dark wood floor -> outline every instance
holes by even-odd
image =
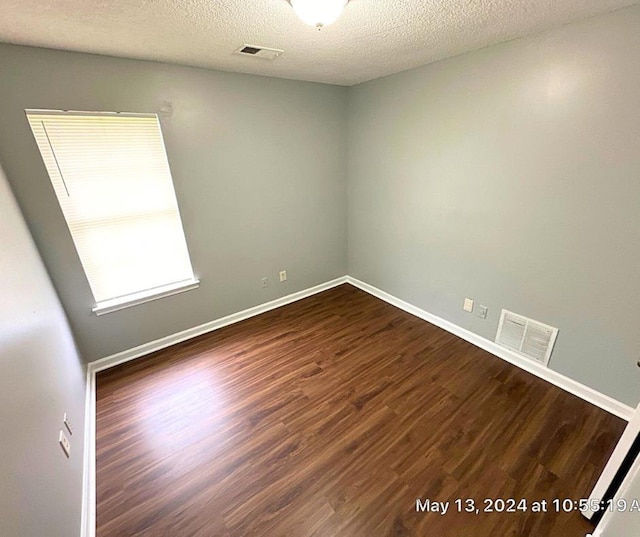
[[[534,512],[461,514],[452,506],[446,514],[416,512],[416,499],[444,501],[472,498],[481,509],[485,498],[544,500],[587,497],[625,425],[623,421],[429,324],[346,285],[98,374],[97,384],[97,537],[321,536],[326,537],[428,536],[433,537],[582,537],[593,528],[579,513]]]

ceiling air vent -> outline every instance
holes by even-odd
[[[269,60],[273,60],[279,56],[284,52],[283,50],[266,47],[244,44],[233,52],[236,54]]]
[[[503,309],[495,342],[500,345],[547,366],[558,333],[557,329]]]

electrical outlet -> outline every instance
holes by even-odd
[[[71,445],[70,442],[62,430],[60,430],[59,439],[59,443],[67,457],[68,458],[70,458]]]
[[[261,280],[261,284],[262,288],[267,288],[269,285],[268,279],[267,277],[263,277]]]
[[[485,319],[487,318],[488,308],[488,307],[480,305],[478,308],[478,312],[477,314],[479,318]]]
[[[66,428],[71,435],[73,435],[73,432],[71,424],[69,419],[67,413],[64,413],[63,422]]]
[[[466,298],[465,298],[463,307],[464,311],[468,312],[472,312],[473,310],[474,302],[472,299]]]
[[[285,270],[283,270],[279,272],[279,274],[280,282],[284,282],[287,281],[287,271]]]

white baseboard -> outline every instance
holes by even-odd
[[[86,378],[85,425],[85,429],[83,467],[83,488],[81,522],[81,537],[94,537],[96,525],[96,472],[95,474],[96,450],[95,442],[96,434],[95,428],[96,422],[96,405],[95,372],[89,363],[88,363]]]
[[[595,390],[557,372],[520,356],[498,345],[494,342],[476,334],[393,296],[388,293],[355,278],[347,276],[346,282],[388,303],[441,328],[506,361],[553,384],[558,387],[629,422],[635,410],[627,405],[613,398]]]

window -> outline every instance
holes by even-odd
[[[96,304],[93,310],[98,315],[199,286],[192,270],[158,118],[155,114],[93,113],[38,110],[26,110],[29,122],[91,288]]]

